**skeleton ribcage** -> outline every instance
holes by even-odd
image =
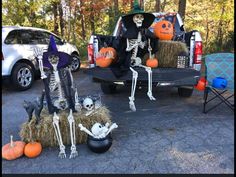
[[[50,96],[52,100],[53,104],[54,102],[54,101],[58,99],[60,97],[60,93],[63,99],[64,97],[65,99],[65,93],[63,88],[62,87],[62,82],[66,83],[65,82],[67,78],[66,77],[66,70],[64,69],[62,69],[58,72],[61,72],[60,79],[61,83],[60,84],[61,89],[60,88],[59,90],[59,85],[56,81],[54,72],[51,73],[49,85],[50,91]],[[61,94],[60,91],[60,89],[61,90]]]
[[[139,32],[138,37],[137,39],[127,39],[127,46],[126,51],[130,51],[132,52],[131,61],[131,66],[133,66],[141,64],[140,58],[138,56],[137,58],[138,50],[139,46],[140,48],[144,48],[145,44],[146,45],[145,41],[142,41],[141,39],[141,35]]]

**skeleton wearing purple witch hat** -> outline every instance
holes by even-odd
[[[71,143],[71,151],[70,158],[75,158],[78,154],[75,144],[76,143],[75,136],[75,121],[73,116],[73,112],[75,112],[77,107],[80,106],[78,99],[77,89],[74,83],[70,67],[69,68],[70,60],[70,55],[66,54],[67,53],[57,51],[56,45],[53,36],[50,36],[50,42],[49,47],[47,52],[39,51],[34,51],[38,59],[39,66],[41,74],[41,79],[44,81],[46,99],[48,108],[49,114],[53,114],[53,124],[57,140],[60,148],[59,157],[64,159],[66,156],[64,143],[63,145],[59,124],[60,119],[57,113],[61,110],[69,110],[68,120],[70,129]]]

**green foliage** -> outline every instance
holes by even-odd
[[[2,25],[13,25],[30,26],[44,28],[54,32],[55,28],[55,25],[58,24],[58,34],[60,34],[63,29],[64,32],[61,37],[76,45],[80,51],[81,56],[84,60],[87,59],[87,43],[94,27],[94,31],[98,34],[111,35],[115,27],[117,21],[120,16],[126,14],[131,10],[131,6],[135,3],[129,0],[102,0],[104,1],[96,0],[46,0],[2,0]],[[234,0],[211,0],[207,1],[203,0],[187,0],[184,23],[186,31],[195,30],[199,30],[203,40],[203,50],[204,54],[222,51],[234,51]],[[177,12],[179,0],[162,0],[160,7],[161,11],[166,12]],[[144,0],[144,10],[147,12],[155,12],[156,0]],[[59,5],[61,4],[63,8],[63,17],[64,27],[60,27],[61,20],[60,22]],[[54,17],[53,5],[57,5],[56,13],[58,15]],[[118,6],[114,5],[118,2]]]

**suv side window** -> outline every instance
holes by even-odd
[[[49,35],[46,34],[48,33],[41,31],[34,31],[34,37],[37,42],[37,44],[43,44],[48,45],[49,41]]]
[[[9,33],[5,39],[4,43],[7,44],[18,44],[18,40],[17,36],[18,30],[14,30],[10,32]]]
[[[34,31],[30,30],[19,30],[18,35],[19,33],[18,40],[19,38],[19,43],[22,44],[37,44],[37,41],[34,37]]]
[[[43,37],[44,37],[45,44],[47,44],[48,45],[50,41],[50,36],[52,35],[53,36],[55,41],[57,45],[61,45],[65,44],[61,41],[63,40],[58,37],[48,32],[41,32]]]

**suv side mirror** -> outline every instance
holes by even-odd
[[[63,44],[67,42],[66,41],[65,39],[61,39],[61,41]]]

